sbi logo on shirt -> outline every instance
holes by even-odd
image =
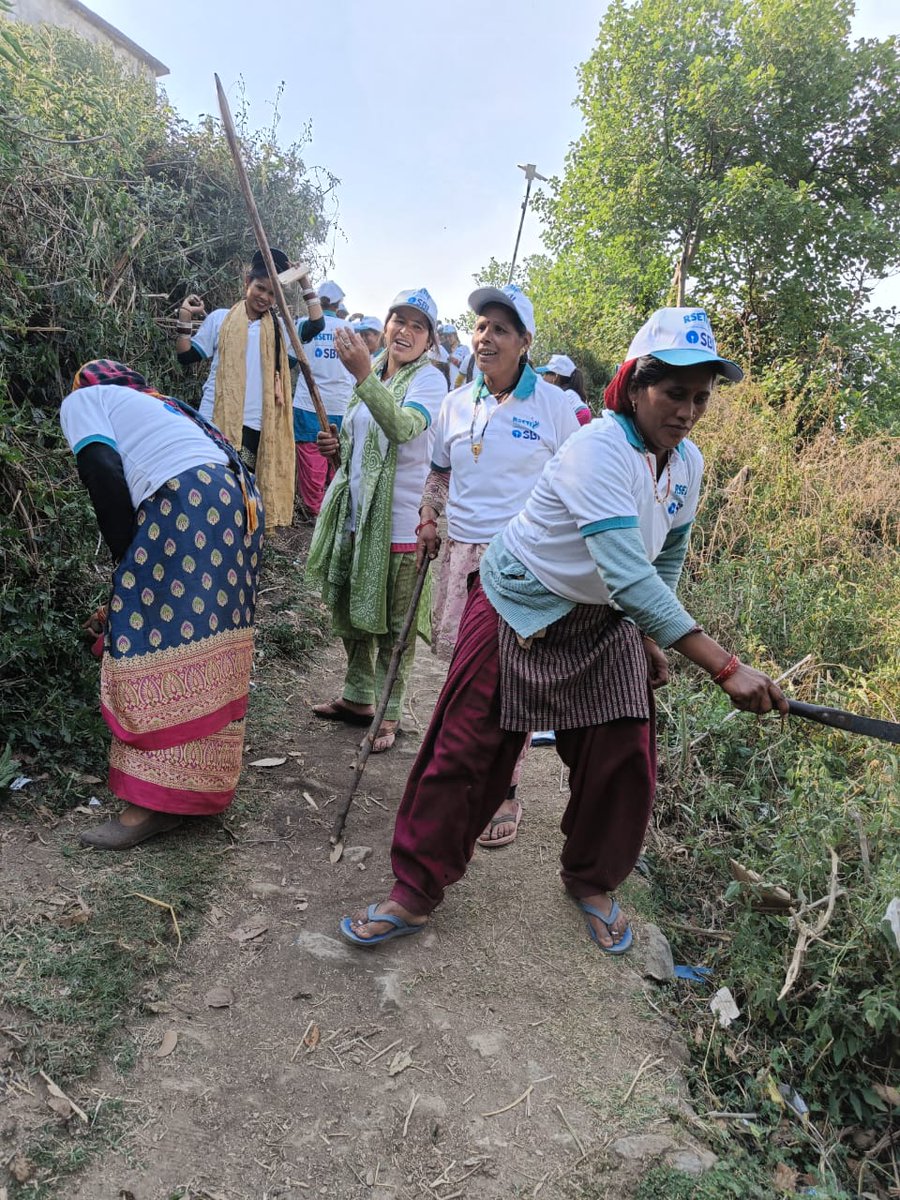
[[[683,484],[676,484],[674,491],[677,498],[670,503],[667,507],[667,511],[669,515],[675,515],[684,505],[684,498],[687,493],[687,487]]]
[[[513,427],[511,432],[513,438],[531,441],[540,439],[540,435],[536,431],[540,423],[539,420],[516,417],[512,417]]]

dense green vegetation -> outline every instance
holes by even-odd
[[[0,664],[4,701],[4,736],[20,754],[40,750],[42,761],[63,751],[69,764],[102,754],[95,679],[80,643],[79,625],[104,597],[108,584],[107,554],[97,543],[96,525],[60,434],[55,414],[77,366],[90,357],[111,356],[132,363],[158,385],[192,400],[199,386],[178,368],[172,347],[176,303],[189,290],[200,290],[210,305],[231,304],[240,293],[241,269],[253,247],[234,169],[216,121],[207,117],[194,127],[183,121],[147,81],[124,72],[111,54],[62,30],[7,27],[0,51],[15,67],[0,74],[0,520]],[[306,171],[300,145],[279,147],[274,129],[252,134],[243,129],[244,155],[270,236],[294,255],[312,259],[326,229],[325,190],[335,181]]]

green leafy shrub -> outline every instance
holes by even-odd
[[[0,312],[0,680],[3,691],[4,735],[16,749],[47,757],[64,753],[67,764],[96,766],[105,744],[96,703],[96,663],[84,651],[79,628],[109,588],[108,554],[98,543],[96,524],[57,424],[57,409],[79,364],[92,357],[114,357],[133,364],[161,388],[195,401],[200,381],[184,375],[175,358],[172,338],[177,300],[189,290],[200,291],[211,306],[232,304],[240,293],[242,267],[253,245],[232,162],[216,121],[206,116],[194,127],[182,120],[152,84],[125,71],[111,53],[63,30],[16,26],[14,40],[3,42],[4,58],[19,55],[18,69],[0,73]],[[325,201],[334,179],[306,170],[300,144],[281,148],[273,130],[247,134],[245,113],[238,112],[246,164],[270,238],[310,262],[326,230]]]

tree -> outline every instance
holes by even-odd
[[[871,310],[873,283],[900,269],[900,48],[896,39],[849,41],[849,0],[703,0],[688,6],[669,0],[614,0],[601,22],[596,48],[578,73],[585,132],[569,152],[565,173],[538,202],[546,223],[545,241],[557,260],[540,285],[542,306],[551,325],[567,313],[585,342],[614,362],[639,320],[662,303],[695,303],[710,308],[730,350],[758,370],[788,358],[822,363],[823,350],[842,383],[877,403],[897,374],[891,327],[897,314]]]

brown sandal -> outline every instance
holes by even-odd
[[[313,714],[318,718],[326,720],[342,722],[349,725],[363,727],[368,727],[372,722],[374,714],[361,714],[348,707],[343,700],[339,699],[331,702],[314,705],[312,709]]]
[[[510,844],[516,840],[519,826],[523,816],[523,806],[519,801],[515,800],[511,802],[517,807],[514,815],[508,814],[501,817],[493,817],[485,831],[476,839],[478,845],[487,849],[499,848]],[[493,838],[488,835],[499,826],[506,824],[514,824],[513,832],[499,838]]]

